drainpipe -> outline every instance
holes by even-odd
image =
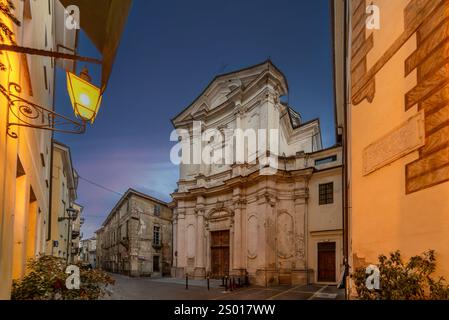
[[[66,264],[68,265],[70,261],[69,257],[70,255],[69,250],[71,246],[69,245],[70,243],[71,237],[70,233],[71,229],[71,223],[72,221],[69,217],[68,222],[68,228],[67,241],[67,245],[66,252],[67,250],[66,257]]]
[[[46,241],[51,241],[51,254],[53,255],[54,246],[53,245],[51,233],[52,231],[52,201],[53,195],[52,197],[53,185],[53,173],[54,151],[54,143],[53,136],[54,138],[54,134],[53,131],[51,135],[50,150],[50,164],[49,189],[49,193],[48,220],[47,237]]]
[[[350,18],[350,4],[348,0],[344,0],[344,5],[344,36],[344,82],[345,87],[344,94],[344,114],[343,137],[343,180],[344,185],[343,192],[343,210],[344,250],[345,283],[345,298],[349,300],[349,281],[347,281],[350,274],[349,253],[350,244],[349,227],[349,213],[350,207],[348,190],[349,192],[349,160],[348,127],[348,111],[351,106],[351,89],[349,84],[350,74],[350,41],[351,37]]]

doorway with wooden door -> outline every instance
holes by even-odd
[[[332,283],[336,281],[336,242],[322,242],[318,244],[318,270],[317,281],[320,282]]]
[[[211,232],[211,278],[221,278],[229,274],[230,258],[230,234],[229,230],[224,230],[220,231],[215,231]]]

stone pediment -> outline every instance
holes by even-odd
[[[224,208],[218,208],[211,210],[207,216],[207,219],[210,220],[220,220],[229,218],[233,216],[233,212],[230,209],[226,208],[222,207]]]
[[[236,90],[243,90],[254,82],[261,78],[263,74],[269,73],[271,77],[277,79],[278,83],[285,93],[288,89],[287,83],[284,75],[273,65],[271,61],[266,61],[260,64],[232,72],[216,76],[199,96],[186,108],[174,118],[171,120],[175,127],[184,122],[199,119],[204,116],[210,111],[224,104],[232,94],[236,92]]]

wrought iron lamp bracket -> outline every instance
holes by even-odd
[[[83,134],[86,129],[86,122],[82,121],[80,122],[59,114],[48,108],[43,107],[27,100],[19,96],[22,90],[21,86],[16,83],[10,82],[7,89],[2,85],[0,85],[0,91],[6,98],[8,102],[7,121],[7,134],[12,138],[17,139],[18,135],[14,128],[21,127],[26,127],[62,133],[77,134]]]

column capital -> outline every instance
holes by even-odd
[[[178,208],[177,213],[176,215],[178,219],[184,219],[186,214],[186,213],[185,209],[179,209]]]
[[[240,209],[247,204],[247,202],[246,198],[240,197],[233,199],[233,203],[234,209]]]
[[[279,102],[279,94],[276,90],[272,89],[266,89],[265,93],[265,97],[268,101],[270,103],[274,104],[278,104]]]
[[[202,207],[198,207],[194,209],[195,212],[197,216],[199,216],[204,217],[205,215],[205,210],[204,206],[200,206]]]
[[[258,204],[268,203],[269,205],[273,207],[276,203],[277,197],[274,193],[266,191],[267,192],[262,192],[257,195]]]
[[[246,115],[247,111],[247,107],[240,104],[236,104],[235,109],[235,110],[234,114],[238,117],[242,118]]]

